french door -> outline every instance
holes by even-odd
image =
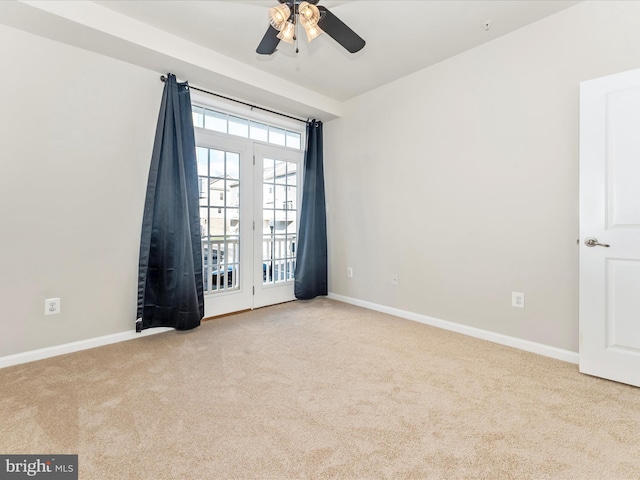
[[[299,150],[277,147],[198,128],[196,132],[200,212],[205,302],[205,318],[283,302],[294,299],[293,283],[294,279],[301,178],[303,153]]]
[[[302,169],[302,153],[298,151],[278,149],[268,145],[256,145],[255,150],[254,189],[254,213],[257,219],[254,232],[254,265],[260,265],[259,269],[254,271],[254,283],[255,287],[254,308],[272,304],[285,302],[294,299],[294,279],[301,185],[300,176]]]

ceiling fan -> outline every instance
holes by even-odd
[[[278,0],[281,4],[269,9],[269,17],[270,25],[256,51],[259,54],[270,55],[275,52],[280,40],[293,44],[298,40],[297,29],[298,23],[304,28],[309,42],[322,33],[325,32],[344,48],[351,53],[359,52],[365,45],[365,41],[325,7],[316,5],[319,0]]]

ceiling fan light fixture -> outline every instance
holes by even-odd
[[[286,43],[293,44],[295,39],[295,28],[293,22],[287,22],[286,24],[278,34],[277,37],[278,38]]]
[[[270,23],[276,30],[281,31],[286,27],[287,21],[291,15],[291,11],[288,5],[283,3],[275,7],[269,8],[268,14]]]
[[[327,8],[323,6],[317,6],[320,0],[278,0],[280,5],[269,10],[269,16],[270,24],[255,52],[260,55],[273,55],[277,50],[278,44],[282,41],[290,44],[294,44],[296,53],[299,53],[298,44],[300,34],[298,24],[304,28],[309,42],[324,33],[350,53],[357,53],[366,45],[365,41]]]
[[[321,34],[324,32],[321,28],[316,25],[309,27],[305,27],[308,42],[310,42],[316,38]]]
[[[298,12],[301,25],[306,29],[314,26],[318,24],[320,17],[320,13],[318,7],[306,1],[304,1],[299,4],[298,8]]]

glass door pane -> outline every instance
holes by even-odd
[[[196,129],[198,178],[201,234],[203,266],[203,284],[205,299],[205,318],[251,308],[253,292],[252,266],[253,232],[251,227],[253,205],[252,204],[253,164],[250,144],[245,141],[232,139],[219,133]]]
[[[295,269],[295,248],[297,237],[297,193],[296,189],[298,164],[294,162],[283,161],[270,158],[263,158],[263,220],[262,224],[263,234],[262,244],[263,256],[263,284],[273,284],[293,281]]]
[[[240,286],[240,202],[241,188],[239,176],[239,161],[240,157],[238,153],[213,148],[199,147],[197,151],[199,171],[200,197],[200,221],[201,225],[204,289],[206,295],[232,290],[237,290]]]
[[[299,178],[302,161],[302,152],[292,152],[265,146],[256,146],[255,184],[261,186],[255,191],[261,193],[261,198],[256,201],[256,210],[261,215],[256,223],[255,242],[258,247],[255,258],[261,274],[255,276],[256,290],[254,301],[254,307],[286,301],[294,299],[293,287],[296,264],[296,250],[298,227],[299,203]]]

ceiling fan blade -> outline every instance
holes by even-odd
[[[320,11],[321,15],[318,26],[342,46],[351,53],[356,53],[364,47],[366,42],[359,36],[337,17],[333,14],[324,6],[319,6],[317,7]]]
[[[278,44],[279,44],[280,40],[277,36],[279,31],[270,25],[258,47],[256,51],[258,54],[269,55],[274,53]]]

